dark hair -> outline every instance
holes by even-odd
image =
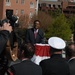
[[[34,23],[34,29],[36,26],[36,22],[42,23],[38,20],[35,20]]]
[[[62,51],[62,49],[56,49],[52,47],[51,48],[50,47],[51,51],[55,52]]]
[[[2,20],[0,20],[0,26],[3,26],[4,23],[9,23],[9,20],[6,18]]]
[[[22,47],[22,49],[24,52],[25,59],[26,58],[30,58],[28,59],[32,58],[35,52],[35,48],[33,44],[29,43],[28,44],[24,44]]]
[[[65,48],[66,54],[66,56],[70,58],[73,56],[75,56],[75,48],[72,48],[72,44],[73,45],[75,46],[75,43],[72,43],[68,44],[69,45]]]

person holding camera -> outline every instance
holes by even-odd
[[[5,51],[6,45],[11,33],[12,29],[12,26],[11,28],[10,23],[5,20],[2,20],[0,26],[0,75],[4,75],[8,67],[7,68],[8,61],[5,55]]]
[[[10,34],[12,30],[12,26],[11,28],[10,23],[5,22],[1,25],[3,26],[0,26],[0,55],[3,50],[9,38]],[[2,22],[3,22],[3,21],[2,20]]]

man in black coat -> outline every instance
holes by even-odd
[[[30,44],[27,44],[22,46],[22,50],[24,51],[24,59],[23,57],[22,62],[16,64],[11,66],[10,68],[12,73],[14,74],[12,75],[42,75],[42,70],[40,66],[38,65],[37,65],[30,60],[33,55],[35,51],[34,46]]]
[[[66,48],[66,57],[67,57],[70,69],[70,71],[71,75],[75,75],[75,43],[70,43]]]
[[[61,38],[57,37],[51,37],[50,39],[49,37],[48,44],[50,45],[51,57],[52,58],[46,59],[40,62],[40,66],[42,67],[43,75],[70,75],[69,66],[64,58],[63,59],[61,53],[62,55],[62,49],[64,49],[66,45],[65,43]]]
[[[34,24],[33,28],[27,29],[26,31],[25,38],[25,42],[28,43],[36,44],[37,43],[43,43],[44,36],[44,32],[40,29],[40,21],[39,20],[35,20],[34,23]]]
[[[1,24],[3,25],[1,26],[0,27],[0,54],[1,54],[6,45],[7,42],[10,36],[11,30],[12,32],[12,26],[11,28],[10,23],[5,22]],[[3,21],[2,20],[2,22],[3,22]]]
[[[6,22],[6,20],[2,20],[1,22],[0,29],[0,75],[4,75],[7,70],[8,66],[7,68],[8,61],[6,57],[5,56],[5,50],[4,50],[6,47],[7,42],[10,36],[11,30],[12,32],[12,27],[11,27],[9,22]]]

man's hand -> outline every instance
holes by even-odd
[[[10,23],[4,23],[2,27],[2,30],[6,30],[10,32],[10,34],[12,30],[12,26],[10,26]]]

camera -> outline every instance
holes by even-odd
[[[19,26],[18,23],[14,23],[17,21],[17,17],[13,16],[10,18],[8,18],[8,17],[2,20],[0,20],[0,26],[1,26],[5,23],[11,23],[9,24],[13,27],[18,27]]]
[[[2,20],[0,20],[0,26],[1,26],[5,23],[10,23],[10,24],[14,29],[14,27],[18,27],[19,25],[19,24],[15,22],[18,20],[18,17],[14,15],[13,14],[13,10],[9,9],[7,9],[6,12],[6,18]]]
[[[12,27],[18,27],[18,24],[14,23],[18,20],[17,16],[13,15],[13,10],[7,9],[6,12],[6,17],[9,21],[9,23],[10,23]]]

